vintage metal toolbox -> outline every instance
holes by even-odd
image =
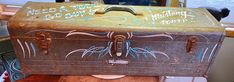
[[[126,6],[112,5],[88,4],[58,3],[42,3],[28,2],[22,9],[17,12],[15,16],[10,19],[8,28],[13,46],[18,59],[19,59],[23,74],[41,74],[64,75],[92,75],[96,74],[113,75],[135,75],[158,76],[168,75],[179,76],[203,76],[207,74],[212,63],[225,37],[225,29],[220,24],[207,10],[199,8],[197,9],[175,8],[144,6]]]

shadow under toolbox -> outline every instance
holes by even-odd
[[[195,9],[159,7],[135,6],[102,5],[94,4],[53,3],[44,3],[28,2],[24,7],[17,12],[15,16],[10,19],[8,28],[11,40],[16,54],[21,66],[23,72],[27,74],[41,74],[64,75],[93,75],[97,74],[112,75],[136,75],[159,76],[167,75],[178,76],[201,76],[206,75],[222,43],[225,36],[225,30],[206,9],[199,8]]]

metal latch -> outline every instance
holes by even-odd
[[[114,43],[112,47],[112,50],[113,54],[116,54],[118,58],[119,57],[123,54],[124,43],[126,38],[124,35],[115,35],[114,38]]]
[[[39,50],[41,50],[44,54],[48,54],[50,46],[51,46],[51,40],[52,42],[51,36],[49,32],[36,32],[35,35],[36,43],[39,48]]]
[[[192,53],[193,48],[197,45],[198,38],[196,36],[192,36],[188,38],[190,39],[187,40],[186,51],[188,53]]]

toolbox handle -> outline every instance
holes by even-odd
[[[136,16],[137,15],[142,15],[142,13],[139,13],[134,10],[134,9],[128,7],[114,6],[110,6],[112,7],[108,7],[103,10],[105,11],[96,11],[95,14],[104,14],[111,11],[123,11],[128,12]]]

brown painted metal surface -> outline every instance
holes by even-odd
[[[35,3],[29,2],[12,18],[10,19],[8,28],[15,51],[20,61],[23,73],[36,74],[69,75],[90,75],[107,74],[124,75],[135,75],[158,76],[168,75],[179,76],[201,76],[206,75],[221,45],[225,35],[223,27],[204,9],[169,8],[165,7],[124,6],[87,4],[57,3]]]

